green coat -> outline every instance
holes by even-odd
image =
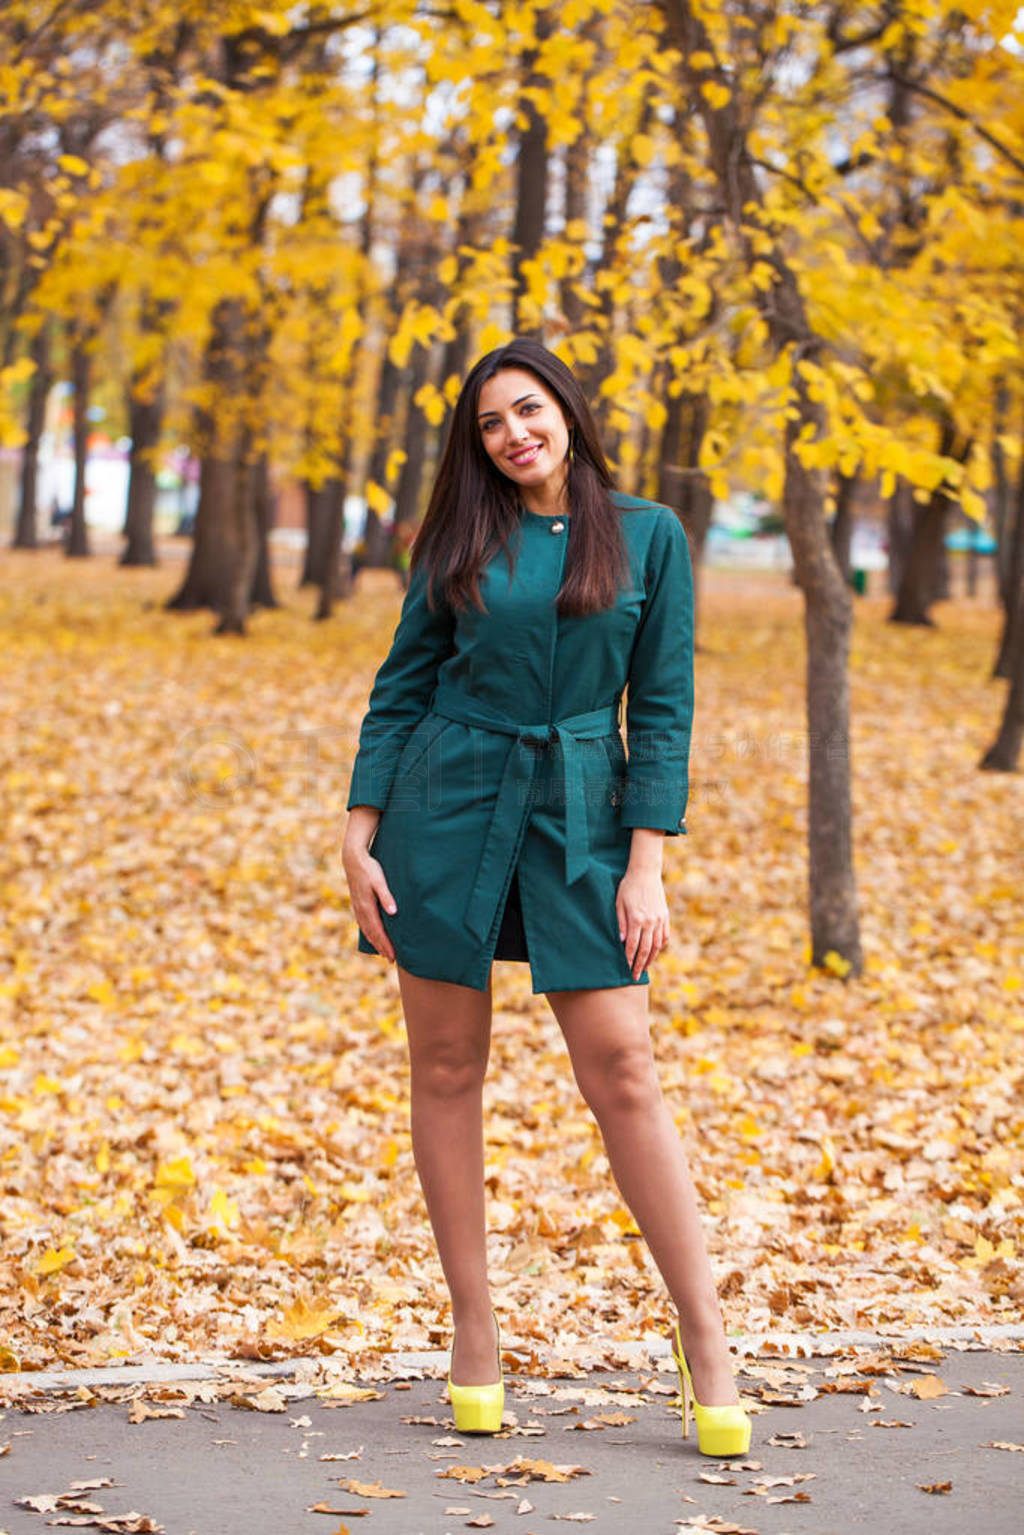
[[[413,974],[485,990],[512,873],[516,868],[534,992],[648,983],[646,969],[634,980],[618,930],[615,892],[628,864],[633,826],[684,833],[693,699],[693,588],[687,537],[673,511],[616,492],[633,578],[612,609],[583,617],[558,618],[553,607],[564,569],[569,521],[521,510],[514,580],[503,550],[488,561],[480,580],[487,613],[427,608],[423,567],[413,571],[389,653],[377,672],[362,726],[347,804],[376,806],[382,812],[371,850],[382,866],[398,909],[381,915],[399,964]],[[627,757],[620,732],[621,697],[628,684],[625,714]],[[377,953],[360,928],[358,950]]]

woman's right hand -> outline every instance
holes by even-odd
[[[381,905],[391,915],[398,909],[391,893],[381,864],[368,850],[380,817],[380,811],[370,806],[352,806],[343,844],[342,858],[349,890],[351,908],[360,928],[374,948],[392,962],[395,958],[393,946],[384,927],[380,911]]]

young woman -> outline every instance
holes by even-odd
[[[614,492],[590,408],[570,369],[537,342],[519,338],[478,361],[460,392],[429,507],[414,545],[409,584],[391,649],[376,675],[352,773],[343,856],[360,949],[396,963],[410,1052],[412,1147],[451,1300],[455,1327],[448,1383],[457,1429],[499,1430],[503,1404],[499,1334],[486,1274],[482,1091],[490,1040],[492,959],[528,961],[534,994],[543,990],[565,1037],[577,1083],[598,1121],[615,1180],[648,1244],[679,1314],[675,1337],[685,1435],[693,1399],[701,1451],[717,1456],[747,1452],[751,1426],[738,1398],[690,1173],[657,1077],[649,1035],[646,968],[669,940],[669,915],[662,883],[663,837],[684,832],[693,694],[692,576],[685,533],[671,510]],[[618,726],[624,689],[628,761]]]

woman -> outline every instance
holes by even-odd
[[[460,392],[431,500],[415,544],[408,588],[390,652],[376,675],[353,769],[343,856],[361,950],[396,962],[410,1052],[412,1147],[451,1300],[455,1328],[448,1381],[457,1429],[493,1432],[500,1428],[503,1402],[498,1326],[491,1308],[486,1270],[482,1098],[491,1023],[490,967],[494,957],[529,961],[534,992],[544,991],[566,1039],[576,1080],[599,1124],[618,1188],[635,1217],[679,1311],[675,1340],[686,1435],[688,1391],[694,1402],[701,1451],[718,1456],[747,1452],[751,1423],[739,1403],[689,1169],[657,1079],[648,1028],[646,967],[669,942],[669,916],[660,872],[664,837],[684,832],[693,690],[692,577],[685,534],[669,509],[615,493],[590,409],[570,369],[537,342],[519,338],[478,361]],[[619,730],[621,695],[627,686],[627,760]]]

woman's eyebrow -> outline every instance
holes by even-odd
[[[512,402],[513,406],[517,406],[532,398],[538,398],[533,391]],[[497,411],[490,411],[480,412],[478,419],[482,420],[489,416],[499,414]]]

